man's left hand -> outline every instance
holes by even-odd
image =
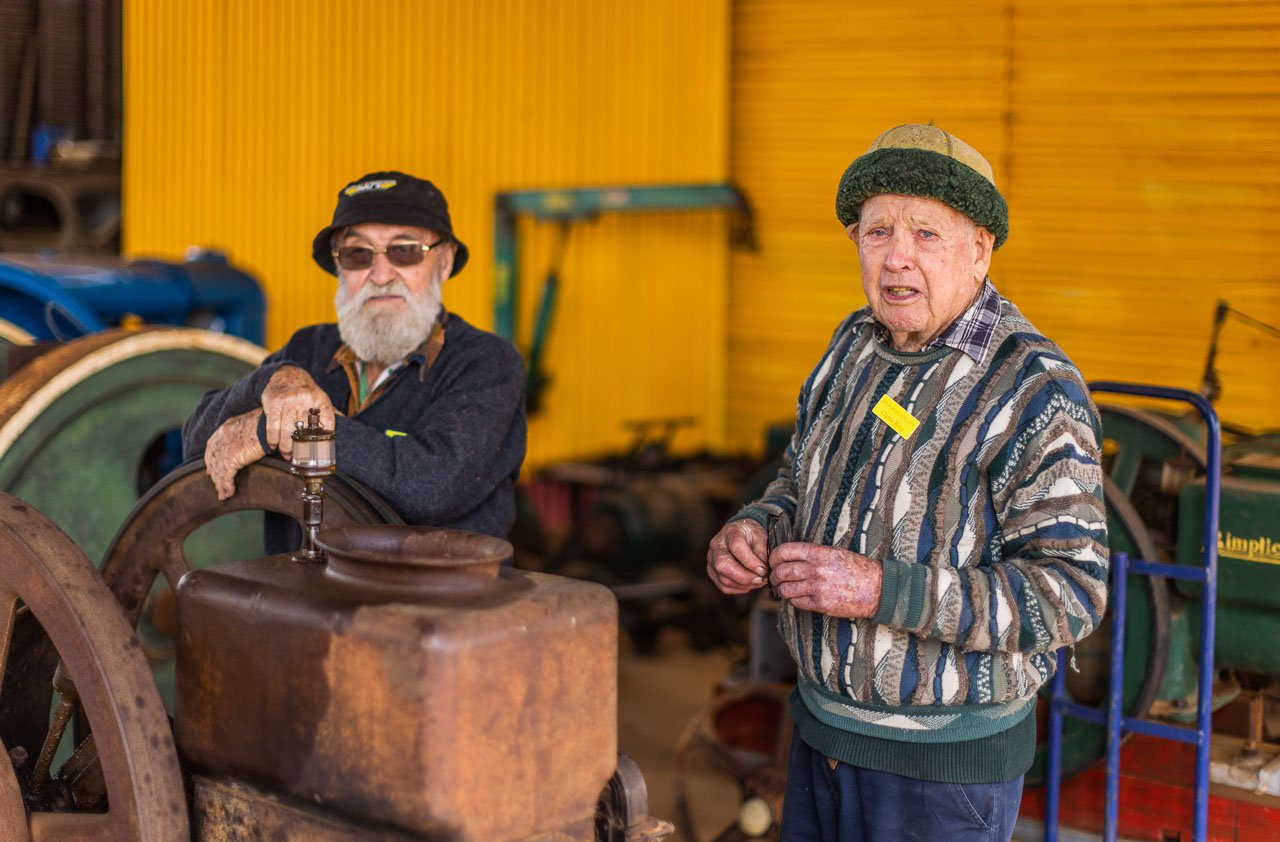
[[[771,580],[778,594],[796,607],[834,617],[851,618],[868,618],[877,614],[884,570],[878,561],[848,550],[817,544],[793,542],[779,545],[770,555]]]

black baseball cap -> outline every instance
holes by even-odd
[[[432,183],[398,171],[371,172],[340,190],[331,224],[320,231],[313,241],[313,260],[328,273],[337,275],[332,253],[331,238],[334,232],[346,227],[363,223],[399,224],[429,229],[456,244],[456,253],[450,277],[457,275],[468,262],[469,248],[454,236],[447,203],[441,191]]]

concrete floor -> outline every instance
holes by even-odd
[[[648,785],[650,815],[676,822],[676,783],[674,773],[676,744],[687,723],[711,698],[716,684],[729,673],[733,658],[726,651],[694,652],[683,634],[674,630],[665,630],[654,653],[642,656],[633,652],[624,639],[619,665],[619,747],[638,762]],[[687,782],[701,840],[711,840],[731,822],[739,803],[738,789],[729,779],[703,763],[696,763]],[[677,832],[674,841],[693,842]]]
[[[619,747],[637,761],[648,786],[650,815],[677,822],[675,763],[676,746],[682,733],[695,714],[712,699],[716,684],[728,675],[734,663],[734,654],[724,650],[695,652],[682,632],[665,629],[654,652],[646,656],[633,652],[624,634],[619,663]],[[699,838],[690,840],[677,829],[672,842],[709,842],[734,821],[740,798],[737,786],[725,775],[712,768],[697,754],[686,782]],[[1044,836],[1039,823],[1022,821],[1013,838],[1019,842],[1039,842]],[[1064,842],[1101,842],[1100,837],[1066,831],[1059,837]]]

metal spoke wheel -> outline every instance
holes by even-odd
[[[271,456],[243,469],[236,477],[236,494],[220,502],[201,461],[195,459],[175,469],[139,500],[106,552],[100,573],[119,604],[126,622],[136,627],[167,704],[172,705],[175,619],[174,588],[181,577],[192,568],[261,554],[261,521],[248,523],[231,519],[239,513],[270,512],[300,519],[302,480],[291,473],[289,463]],[[370,489],[340,473],[329,477],[325,484],[324,520],[326,528],[378,523],[395,524],[403,522],[396,512]],[[193,547],[187,539],[201,527],[228,516],[232,526],[250,535],[201,534],[200,546]],[[245,553],[245,540],[258,551]],[[199,558],[189,554],[198,550]]]
[[[1128,578],[1128,614],[1126,620],[1125,671],[1121,706],[1127,716],[1144,717],[1155,700],[1167,666],[1170,642],[1170,614],[1168,585],[1164,577],[1133,575]],[[1111,613],[1107,613],[1092,634],[1076,645],[1074,655],[1078,673],[1069,666],[1065,679],[1068,696],[1075,702],[1106,708],[1110,668]],[[1132,557],[1163,561],[1146,526],[1125,496],[1118,491],[1110,478],[1104,477],[1104,491],[1111,553],[1126,552]],[[1064,723],[1062,773],[1065,779],[1090,767],[1105,756],[1106,728],[1069,716]],[[1048,736],[1039,735],[1034,764],[1025,777],[1028,786],[1044,783]],[[1042,726],[1047,722],[1047,705],[1050,694],[1048,682],[1039,695],[1037,717]]]
[[[136,639],[108,589],[99,581],[88,558],[54,523],[16,497],[0,493],[0,721],[0,741],[9,760],[0,770],[0,823],[6,840],[134,840],[172,842],[189,837],[187,810],[177,755],[166,713]],[[76,709],[93,732],[78,741],[66,763],[54,763],[55,752]],[[50,708],[56,693],[59,707],[51,718]]]
[[[1131,498],[1153,485],[1159,486],[1162,462],[1185,461],[1196,473],[1203,473],[1206,467],[1204,447],[1169,418],[1152,412],[1123,406],[1103,404],[1098,407],[1103,427],[1103,439],[1107,451],[1108,473],[1122,493]]]
[[[778,683],[751,682],[734,686],[713,699],[693,716],[677,743],[675,765],[677,819],[682,838],[690,842],[740,842],[779,839],[791,730],[788,697],[794,685]],[[694,792],[695,768],[704,763],[737,786],[738,800],[716,812],[718,799],[697,799]],[[710,837],[699,832],[707,825],[723,828]]]
[[[1103,467],[1119,495],[1125,497],[1150,532],[1157,547],[1171,550],[1175,542],[1178,492],[1185,483],[1203,475],[1206,469],[1206,458],[1203,446],[1169,417],[1148,411],[1121,406],[1104,404],[1098,407],[1103,429]]]
[[[1098,406],[1103,428],[1104,491],[1111,553],[1126,552],[1133,558],[1168,562],[1176,532],[1178,489],[1186,482],[1203,474],[1206,468],[1204,448],[1170,418],[1148,411],[1107,404]],[[1122,708],[1127,716],[1146,716],[1159,692],[1169,656],[1171,625],[1168,581],[1161,577],[1134,575],[1128,579],[1129,596]],[[1079,672],[1069,671],[1066,676],[1067,693],[1075,702],[1105,707],[1109,675],[1111,614],[1107,614],[1091,635],[1075,647],[1074,655]],[[1105,755],[1105,729],[1074,718],[1065,719],[1062,770],[1065,778],[1091,767]],[[1028,786],[1044,783],[1047,739],[1041,734],[1034,764],[1026,777]],[[1040,694],[1039,722],[1047,722],[1048,685]]]

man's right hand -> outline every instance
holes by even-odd
[[[731,595],[744,594],[765,585],[767,577],[768,540],[764,528],[754,520],[746,519],[726,524],[710,542],[707,558],[707,572],[710,579],[723,593]]]
[[[206,445],[204,456],[206,469],[214,485],[219,500],[226,500],[235,493],[234,479],[240,469],[257,461],[265,455],[257,436],[257,424],[263,410],[256,409],[226,420],[213,434]]]
[[[262,394],[262,410],[266,415],[266,441],[271,448],[278,450],[285,460],[291,459],[292,443],[292,434],[298,421],[306,423],[309,409],[320,408],[320,422],[326,429],[333,430],[335,423],[335,410],[327,394],[320,388],[306,371],[293,365],[284,365],[273,374]]]

